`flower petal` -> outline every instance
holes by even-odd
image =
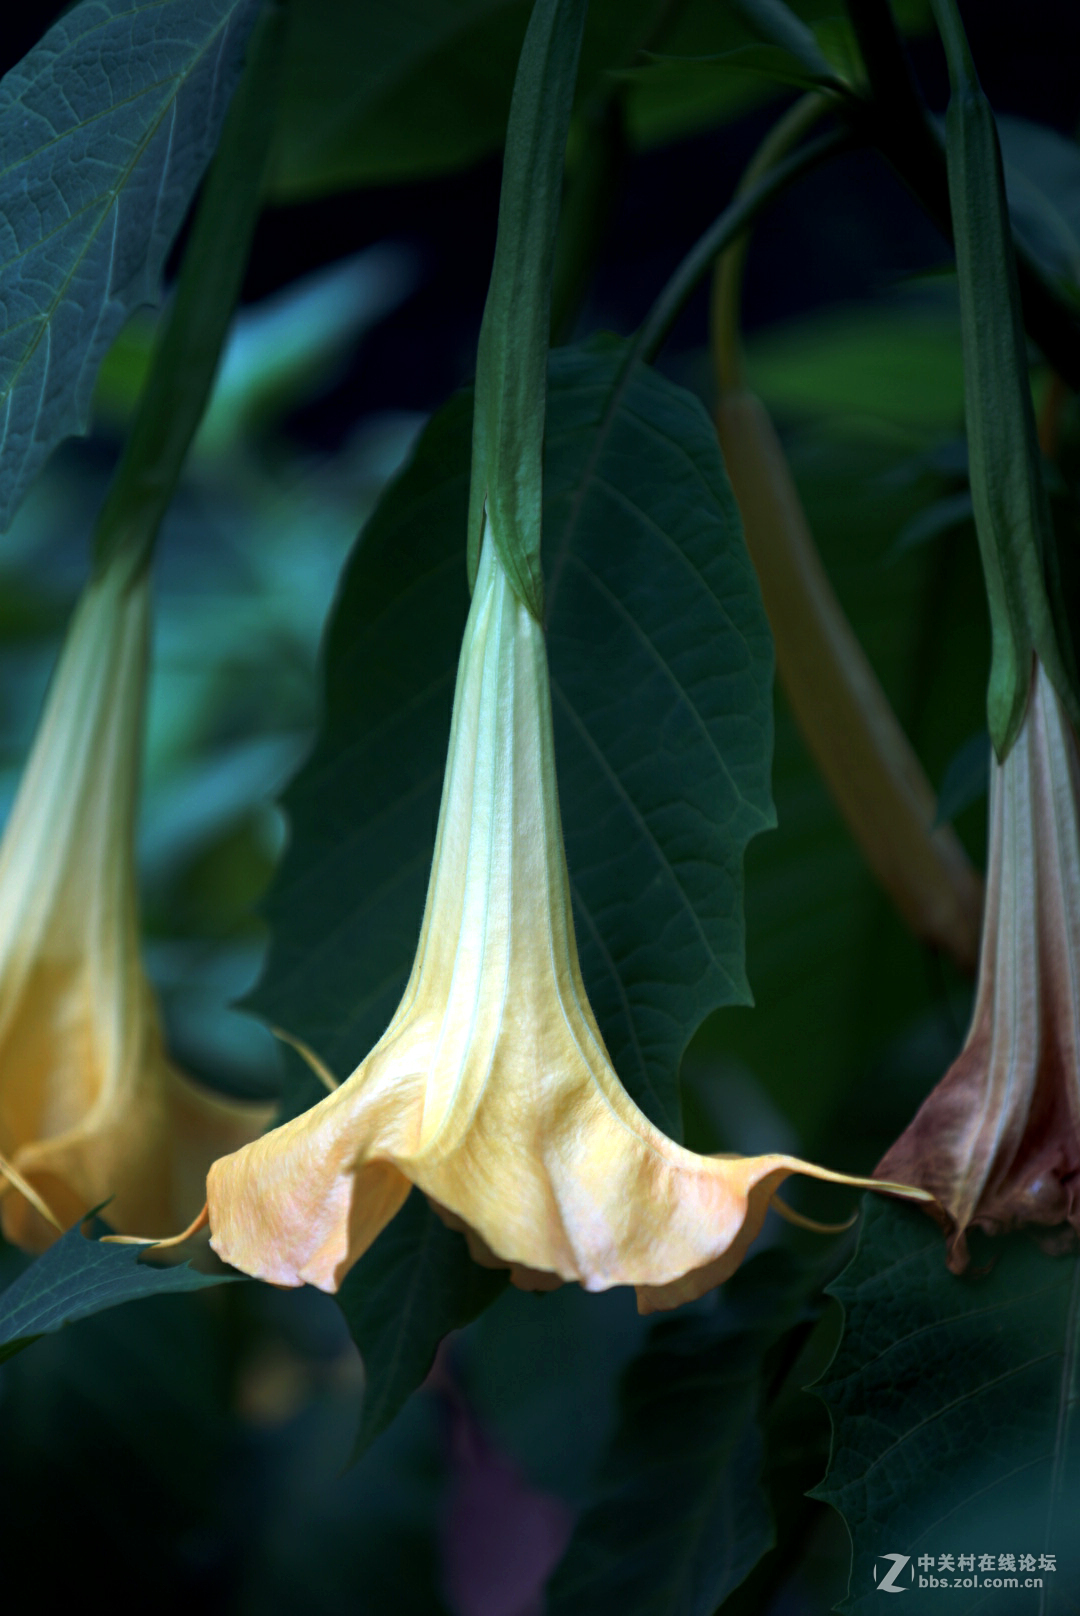
[[[674,1305],[728,1276],[761,1226],[772,1193],[791,1171],[861,1185],[783,1155],[730,1160],[698,1156],[669,1140],[632,1102],[611,1066],[580,976],[557,797],[547,664],[542,630],[512,591],[487,541],[462,648],[446,777],[427,903],[413,974],[388,1031],[353,1076],[312,1110],[213,1167],[207,1184],[212,1244],[226,1261],[281,1284],[308,1282],[331,1291],[416,1184],[447,1217],[465,1228],[480,1258],[508,1264],[527,1285],[574,1280],[590,1290],[636,1284],[644,1308]]]
[[[1021,732],[1002,765],[992,761],[987,894],[977,993],[971,1027],[962,1052],[879,1165],[878,1172],[928,1187],[939,1201],[950,1236],[950,1265],[961,1271],[968,1261],[965,1231],[974,1223],[994,1233],[1023,1223],[1080,1225],[1080,750],[1063,706],[1037,661],[1029,706]]]
[[[153,995],[139,959],[134,832],[150,622],[150,582],[145,570],[133,577],[122,557],[89,583],[77,607],[0,848],[0,1150],[66,1227],[106,1200],[111,1222],[122,1231],[162,1237],[185,1225],[203,1203],[205,1171],[215,1156],[250,1138],[268,1121],[268,1107],[237,1104],[211,1094],[183,1077],[164,1055]],[[2,1181],[0,1214],[5,1238],[35,1251],[55,1239],[55,1230],[9,1180]]]

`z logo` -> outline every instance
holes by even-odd
[[[875,1563],[874,1576],[878,1591],[896,1593],[907,1591],[904,1587],[898,1585],[897,1579],[910,1561],[910,1556],[893,1553],[878,1557],[893,1562],[882,1580],[878,1582],[878,1571]],[[914,1572],[912,1568],[911,1578],[913,1582]]]

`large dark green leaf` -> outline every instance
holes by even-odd
[[[591,1000],[620,1076],[644,1110],[676,1137],[680,1128],[677,1077],[680,1057],[693,1030],[715,1005],[750,1002],[744,967],[743,853],[749,839],[774,822],[770,795],[772,642],[710,421],[695,398],[646,371],[619,392],[619,348],[604,355],[566,352],[554,360],[547,435],[545,534],[549,643],[561,801],[582,966]]]
[[[585,1512],[548,1592],[549,1616],[709,1616],[773,1542],[773,1521],[761,1481],[763,1449],[758,1420],[765,1353],[800,1315],[808,1281],[782,1252],[769,1252],[750,1262],[706,1308],[654,1324],[642,1353],[628,1366],[622,1381],[620,1423],[601,1470],[596,1497]]]
[[[0,1361],[12,1356],[41,1336],[102,1310],[149,1295],[198,1289],[238,1277],[232,1274],[203,1274],[186,1264],[156,1265],[147,1261],[145,1248],[108,1243],[84,1236],[77,1224],[36,1260],[0,1294]]]
[[[471,1260],[464,1237],[448,1228],[415,1189],[404,1207],[347,1276],[337,1298],[363,1358],[366,1384],[355,1451],[358,1457],[385,1428],[428,1373],[440,1341],[448,1333],[469,1323],[500,1294],[508,1281],[505,1272],[482,1268]]]
[[[552,360],[547,430],[545,545],[557,761],[575,916],[586,985],[616,1067],[641,1106],[674,1135],[680,1130],[677,1070],[686,1041],[711,1007],[748,998],[743,965],[742,856],[746,840],[769,822],[771,643],[711,423],[693,397],[646,370],[620,388],[622,344],[600,352],[564,350]],[[268,905],[274,943],[255,1005],[271,1020],[306,1040],[339,1075],[346,1075],[384,1031],[408,974],[419,930],[437,817],[459,643],[467,609],[464,550],[471,440],[471,401],[462,395],[434,417],[408,470],[378,508],[348,568],[327,642],[325,713],[316,752],[286,795],[293,837]],[[474,1312],[465,1275],[449,1290],[409,1277],[405,1248],[387,1231],[395,1310],[423,1305],[407,1373],[419,1382],[438,1334]],[[381,1350],[369,1363],[369,1407],[395,1407],[407,1389],[405,1368]],[[292,1110],[317,1097],[310,1088],[295,1093]],[[403,1324],[384,1316],[387,1342]]]
[[[888,1554],[907,1555],[900,1586],[915,1596],[903,1607],[1043,1615],[1080,1609],[1080,1545],[1074,1527],[1080,1496],[1080,1422],[1078,1418],[1078,1345],[1080,1341],[1080,1258],[1047,1255],[1026,1235],[975,1243],[970,1273],[958,1279],[946,1269],[942,1234],[926,1216],[896,1203],[868,1199],[856,1256],[830,1290],[845,1308],[846,1329],[820,1393],[833,1419],[834,1443],[828,1476],[816,1494],[842,1512],[853,1541],[853,1561],[846,1613],[877,1610],[876,1580],[889,1572]],[[920,1591],[918,1577],[962,1575],[959,1555],[990,1555],[1015,1557],[1021,1587],[992,1592],[986,1579],[1013,1571],[983,1568],[977,1588]],[[1057,1570],[1044,1572],[1044,1591],[1024,1591],[1020,1555],[1054,1554]]]
[[[454,170],[502,147],[515,72],[531,8],[530,0],[409,0],[389,7],[378,0],[307,0],[292,12],[281,136],[273,188],[279,196],[290,198],[356,185],[395,181]],[[594,87],[603,68],[629,60],[663,10],[663,0],[593,0],[582,58],[581,91]]]
[[[544,519],[549,643],[561,799],[577,931],[586,986],[617,1069],[639,1105],[672,1134],[679,1130],[678,1065],[687,1040],[710,1009],[749,999],[743,960],[742,857],[747,840],[770,823],[771,641],[712,427],[696,399],[647,370],[621,388],[622,344],[600,351],[564,350],[553,356],[548,414]],[[268,1017],[307,1040],[342,1076],[361,1059],[389,1020],[412,961],[433,845],[459,640],[466,610],[463,552],[470,440],[470,401],[462,396],[440,412],[424,435],[412,466],[379,507],[348,569],[326,649],[326,714],[316,753],[286,795],[294,836],[267,908],[275,931],[268,970],[255,1002]]]
[[[110,343],[133,308],[158,297],[163,261],[215,146],[258,4],[256,0],[84,0],[65,15],[0,85],[0,311],[0,530],[6,528],[29,482],[60,438],[85,428],[96,371]]]
[[[526,1293],[512,1286],[466,1331],[453,1357],[470,1404],[483,1427],[537,1488],[562,1497],[577,1513],[591,1496],[597,1467],[614,1431],[618,1384],[628,1362],[641,1348],[651,1323],[638,1314],[633,1292],[623,1287],[593,1294],[571,1284],[547,1294]]]

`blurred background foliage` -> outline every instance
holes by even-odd
[[[265,215],[219,383],[158,547],[156,644],[140,840],[146,954],[176,1058],[210,1084],[240,1094],[278,1093],[283,1061],[270,1034],[235,1005],[257,982],[268,940],[258,909],[288,832],[275,799],[310,748],[319,710],[318,643],[347,553],[430,413],[469,378],[494,239],[501,139],[528,5],[520,0],[400,0],[393,6],[308,0],[293,7],[287,90]],[[350,1470],[363,1375],[341,1313],[327,1297],[239,1285],[115,1310],[41,1342],[0,1375],[0,1437],[8,1483],[0,1540],[27,1593],[29,1559],[55,1602],[109,1585],[120,1608],[207,1611],[522,1616],[585,1504],[614,1419],[620,1373],[647,1337],[628,1294],[504,1295],[442,1352],[434,1379]],[[935,786],[948,779],[956,827],[977,864],[983,855],[984,788],[970,743],[982,733],[989,629],[966,488],[959,319],[948,247],[878,158],[858,152],[815,174],[766,213],[751,244],[745,295],[749,377],[776,417],[828,574]],[[966,1025],[971,986],[915,944],[868,876],[778,693],[774,788],[779,825],[747,854],[747,961],[756,1007],[716,1012],[693,1039],[681,1073],[688,1143],[701,1150],[791,1149],[855,1172],[869,1169],[952,1058]],[[729,197],[741,169],[791,91],[766,77],[734,9],[711,0],[593,0],[569,162],[582,161],[597,106],[619,108],[607,225],[572,331],[632,331],[682,254]],[[68,614],[86,573],[88,536],[144,375],[157,315],[147,310],[126,327],[98,379],[92,434],[56,454],[0,546],[0,813],[10,803]],[[1068,146],[1080,121],[1080,15],[1061,0],[965,7],[974,53],[995,108],[1011,117],[1010,162],[1036,164],[1056,205],[1029,207],[1027,227],[1079,288],[1080,186]],[[838,1516],[801,1496],[823,1474],[828,1440],[824,1410],[798,1390],[826,1364],[837,1323],[828,1308],[780,1374],[766,1430],[769,1479],[784,1541],[725,1608],[792,1616],[825,1610],[842,1594],[849,1552]],[[682,317],[658,367],[711,403],[704,291]],[[931,105],[943,107],[945,71],[920,0],[896,6]],[[833,0],[799,4],[833,62],[852,61],[850,36]],[[60,8],[22,7],[3,45],[10,66]],[[792,1195],[811,1214],[843,1217],[849,1197],[812,1184]],[[1066,410],[1060,475],[1080,479],[1080,420]],[[1061,498],[1063,565],[1076,577],[1074,507]],[[850,1248],[841,1238],[823,1260],[839,1268]],[[1065,137],[1048,151],[1031,119]]]

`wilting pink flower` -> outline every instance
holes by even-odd
[[[934,1194],[949,1232],[949,1266],[959,1272],[968,1264],[966,1232],[973,1225],[994,1233],[1025,1224],[1080,1226],[1080,747],[1061,702],[1037,661],[1025,723],[1003,764],[992,761],[987,889],[976,1000],[969,1034],[959,1056],[879,1165],[878,1175],[923,1186]]]

